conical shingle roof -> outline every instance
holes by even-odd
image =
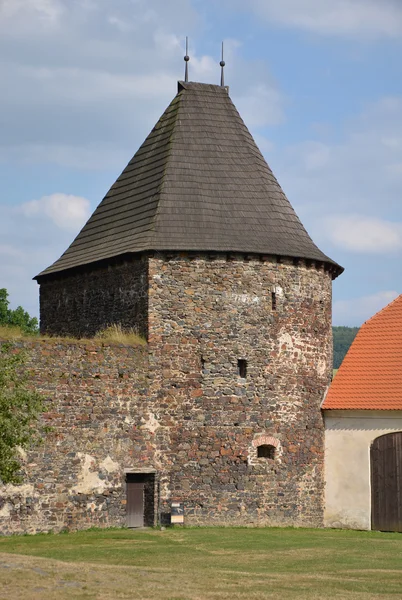
[[[336,275],[344,270],[319,250],[308,235],[259,150],[231,100],[227,88],[208,84],[179,82],[179,91],[149,135],[66,252],[51,266],[36,277],[40,277],[124,254],[148,251],[215,251],[266,254],[318,260],[334,265]]]

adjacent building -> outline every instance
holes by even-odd
[[[363,324],[349,350],[331,386],[323,404],[325,419],[325,477],[326,481],[325,526],[398,531],[402,531],[402,294],[399,297]]]

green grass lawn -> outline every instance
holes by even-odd
[[[394,533],[268,528],[176,528],[164,530],[111,530],[82,532],[66,534],[0,538],[0,598],[10,600],[22,598],[47,600],[82,599],[200,600],[259,599],[264,598],[297,599],[339,598],[343,599],[402,598],[402,535]]]

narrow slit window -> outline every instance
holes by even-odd
[[[267,444],[265,444],[257,447],[257,457],[259,458],[263,458],[274,459],[275,457],[275,446]]]
[[[201,356],[201,371],[204,375],[205,373],[205,362],[206,362],[203,356]]]
[[[238,362],[238,374],[241,378],[245,379],[247,376],[247,361],[244,359],[239,359]]]
[[[277,302],[276,293],[274,292],[272,292],[271,296],[272,310],[275,311],[277,307]]]

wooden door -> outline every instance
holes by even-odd
[[[144,482],[135,482],[127,481],[127,527],[144,527]]]
[[[384,531],[395,531],[402,532],[402,431],[381,436],[374,441],[371,447],[371,479],[372,501],[372,529]]]

